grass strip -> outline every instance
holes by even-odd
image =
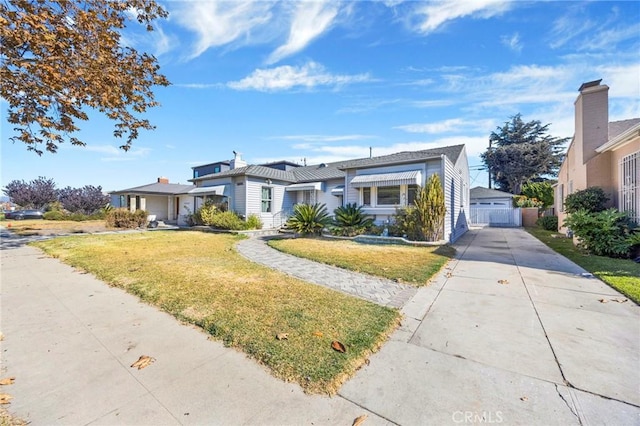
[[[363,364],[368,356],[380,346],[399,322],[399,312],[319,286],[307,283],[253,263],[240,256],[234,247],[240,236],[184,231],[158,231],[137,233],[62,237],[33,243],[47,253],[75,267],[91,273],[111,285],[120,287],[182,320],[199,326],[228,346],[240,349],[269,368],[276,377],[298,383],[309,393],[335,393],[341,384]],[[346,354],[333,350],[330,343],[335,340],[342,342],[347,348]],[[278,340],[275,336],[280,333],[288,333],[288,340]]]
[[[449,246],[436,246],[420,247],[386,244],[364,244],[346,240],[319,238],[292,238],[287,239],[274,239],[269,241],[270,246],[285,253],[357,272],[364,273],[418,286],[423,286],[455,255],[455,249]]]
[[[548,231],[538,227],[525,228],[531,234],[558,253],[564,256],[596,276],[604,282],[638,304],[640,304],[640,264],[634,262],[628,259],[618,259],[588,254],[574,245],[572,239],[568,238],[561,234],[552,231]]]

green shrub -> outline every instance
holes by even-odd
[[[304,235],[309,234],[314,234],[319,235],[325,227],[329,224],[331,220],[326,209],[325,204],[319,204],[317,203],[313,205],[303,204],[298,204],[294,206],[294,212],[287,222],[287,227],[296,231]]]
[[[67,220],[67,216],[63,211],[57,210],[51,210],[53,211],[48,211],[43,214],[43,219],[48,220],[56,221]]]
[[[196,213],[200,224],[207,225],[211,226],[215,220],[215,216],[219,213],[218,209],[212,204],[204,204]]]
[[[542,204],[541,206],[531,206],[534,207],[538,207],[542,209],[545,209],[554,204],[554,191],[552,185],[548,182],[527,182],[522,187],[522,195],[523,195],[530,199],[534,199],[538,202]]]
[[[394,236],[405,237],[410,240],[416,241],[421,239],[418,214],[417,210],[415,206],[406,206],[408,207],[396,209],[396,213],[393,221],[386,226],[389,235]],[[382,230],[384,232],[384,226]]]
[[[579,245],[591,253],[596,255],[614,257],[628,257],[632,246],[629,240],[632,232],[633,226],[626,213],[617,211],[615,208],[593,213],[583,209],[572,213],[568,217],[564,222],[564,226],[568,227],[579,240]]]
[[[138,210],[134,212],[130,212],[127,208],[120,208],[108,211],[106,214],[105,220],[108,227],[117,228],[124,228],[128,229],[145,227],[146,225],[148,213],[143,210]]]
[[[236,213],[229,211],[225,211],[223,212],[219,211],[216,213],[211,215],[207,220],[207,225],[217,229],[228,230],[243,230],[247,229],[247,223],[240,218]]]
[[[540,201],[536,198],[530,198],[525,195],[517,195],[512,198],[513,207],[526,208],[532,208],[534,207],[539,209],[544,207],[544,203]]]
[[[332,234],[344,236],[355,236],[365,233],[373,224],[373,220],[371,217],[364,213],[362,206],[358,206],[354,203],[350,203],[346,205],[338,207],[334,210],[334,218],[331,229]]]
[[[557,231],[558,229],[558,217],[556,216],[542,216],[537,220],[536,224],[546,230],[553,231]]]
[[[247,229],[262,229],[263,225],[263,224],[259,216],[255,214],[250,214],[247,219],[246,221],[246,225]]]
[[[564,205],[565,212],[570,214],[581,210],[585,210],[590,213],[596,213],[605,210],[605,205],[608,199],[601,187],[590,187],[570,194],[565,198]]]

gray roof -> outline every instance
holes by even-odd
[[[405,151],[388,155],[344,161],[330,164],[330,165],[339,169],[364,168],[384,165],[408,163],[435,158],[445,155],[451,162],[455,163],[458,159],[464,148],[464,144],[417,151]]]
[[[475,187],[470,189],[470,198],[475,199],[498,198],[513,197],[513,194],[493,189],[481,187]]]
[[[122,190],[109,192],[112,194],[137,193],[146,194],[150,194],[169,195],[173,194],[182,193],[194,188],[194,185],[188,185],[165,183],[160,183],[156,182],[154,183],[140,186]]]
[[[346,173],[342,170],[354,168],[365,168],[385,165],[409,163],[423,161],[445,155],[455,164],[464,149],[464,144],[454,146],[442,147],[418,151],[406,151],[388,155],[343,161],[317,165],[296,167],[286,171],[258,165],[251,165],[213,174],[205,175],[189,180],[195,182],[209,179],[243,175],[294,183],[321,181],[343,178]]]
[[[640,123],[640,118],[629,119],[620,121],[610,122],[608,128],[608,134],[609,140],[611,140],[638,124]]]

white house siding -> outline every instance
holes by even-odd
[[[165,195],[161,196],[154,196],[148,195],[146,196],[141,196],[141,202],[143,198],[147,201],[144,203],[145,209],[149,215],[156,215],[156,219],[164,221],[168,220],[168,200],[169,196]]]
[[[232,181],[232,199],[230,202],[230,209],[243,216],[247,216],[246,207],[247,191],[247,187],[246,178],[240,177],[236,178]]]
[[[469,179],[468,164],[466,156],[463,152],[455,165],[446,157],[442,157],[444,172],[444,178],[443,182],[444,186],[447,213],[445,217],[444,234],[444,238],[452,243],[468,230],[468,219],[470,214],[469,207]]]
[[[247,216],[255,214],[261,219],[264,228],[275,228],[280,226],[285,222],[287,213],[283,208],[285,196],[284,186],[287,183],[274,181],[269,185],[262,179],[257,179],[249,178],[246,182],[246,191],[247,197],[246,202],[247,210],[245,214]],[[261,191],[263,186],[269,186],[273,189],[272,198],[272,212],[261,212],[262,201],[262,195]]]
[[[317,202],[325,204],[328,211],[330,215],[333,215],[333,211],[338,207],[342,205],[342,201],[343,197],[339,196],[333,195],[331,191],[336,187],[345,185],[344,179],[340,179],[338,180],[332,180],[325,182],[324,191],[317,191]]]

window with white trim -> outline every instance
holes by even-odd
[[[419,186],[414,184],[410,184],[412,185],[408,185],[407,192],[407,205],[411,206],[414,205],[414,202],[417,197]]]
[[[261,193],[262,201],[262,206],[261,211],[264,213],[270,213],[272,212],[272,208],[273,188],[271,187],[262,187]]]
[[[377,205],[400,205],[400,186],[386,186],[384,187],[377,187]]]
[[[362,187],[361,189],[362,203],[363,206],[371,206],[371,188],[369,187]]]

